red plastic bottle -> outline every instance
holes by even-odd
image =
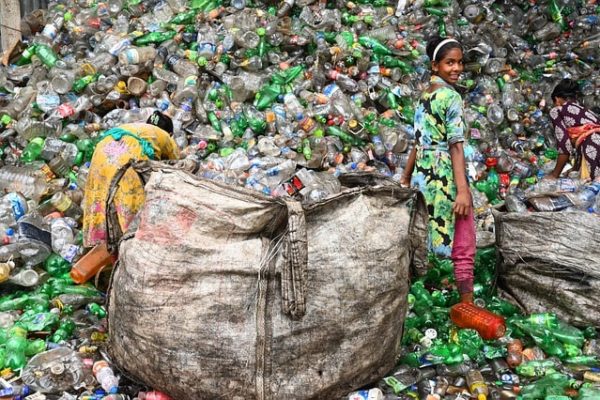
[[[172,400],[172,398],[165,394],[161,392],[157,391],[152,391],[148,392],[139,392],[138,395],[138,399],[141,400]]]
[[[480,334],[483,339],[488,340],[497,339],[504,335],[506,330],[504,318],[486,310],[478,307],[471,303],[462,302],[453,306],[450,311],[450,315],[451,319],[458,327],[474,329]]]

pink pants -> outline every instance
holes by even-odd
[[[473,291],[473,272],[476,247],[475,225],[474,220],[473,209],[471,206],[471,213],[465,218],[455,218],[455,231],[451,256],[454,266],[454,270],[455,278],[459,293],[468,293]]]

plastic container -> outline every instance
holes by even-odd
[[[486,310],[478,307],[471,303],[463,303],[461,302],[452,307],[450,311],[451,320],[460,328],[467,328],[476,330],[480,334],[483,339],[488,340],[497,339],[503,336],[506,330],[505,322],[504,318]]]
[[[71,277],[75,283],[80,284],[85,283],[100,271],[101,268],[111,263],[113,259],[111,255],[108,251],[105,243],[97,245],[91,250],[74,265],[70,273]]]

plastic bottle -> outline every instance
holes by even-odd
[[[39,281],[39,274],[35,270],[29,269],[22,269],[9,277],[8,281],[12,284],[25,287],[33,287],[37,285]]]
[[[78,220],[83,216],[83,212],[81,208],[69,198],[66,194],[62,192],[58,192],[51,197],[50,201],[53,206],[65,216]]]
[[[475,329],[485,340],[497,339],[503,336],[506,330],[504,318],[500,316],[478,307],[473,304],[460,302],[450,309],[450,317],[453,323],[462,328],[466,328]]]
[[[93,368],[93,373],[99,383],[106,392],[110,394],[118,393],[119,379],[115,375],[112,369],[106,361],[102,360],[94,363]]]
[[[142,64],[148,61],[153,60],[156,56],[156,49],[152,47],[146,46],[148,47],[131,47],[125,50],[119,54],[118,58],[121,65],[133,65]]]
[[[80,284],[86,282],[94,276],[103,267],[109,264],[113,261],[111,255],[108,251],[105,243],[97,245],[80,259],[73,267],[70,273],[71,277],[75,283]]]
[[[508,364],[511,368],[514,368],[521,364],[523,360],[523,347],[522,342],[518,339],[514,339],[507,344],[507,356],[506,360]]]
[[[487,385],[483,377],[479,371],[475,369],[471,369],[466,375],[467,385],[472,396],[477,396],[477,400],[486,400],[489,394],[489,390]]]
[[[27,331],[21,327],[15,326],[8,331],[8,339],[5,346],[6,346],[5,364],[14,371],[22,369],[26,363],[25,351],[27,347]]]
[[[172,400],[172,398],[165,394],[159,391],[153,390],[154,391],[144,392],[139,392],[137,396],[139,400]]]

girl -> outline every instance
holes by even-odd
[[[475,228],[471,195],[467,179],[463,149],[464,136],[463,103],[460,95],[453,87],[458,81],[463,69],[463,48],[457,40],[435,37],[428,41],[426,50],[431,62],[432,75],[429,86],[422,94],[416,109],[414,127],[416,138],[416,144],[410,154],[401,182],[405,186],[410,182],[424,194],[429,214],[428,243],[430,250],[436,255],[442,257],[451,257],[454,265],[456,283],[461,296],[461,301],[473,302],[473,270],[475,251]]]
[[[600,118],[591,111],[578,104],[576,100],[579,90],[578,83],[570,79],[563,79],[555,88],[551,95],[555,107],[551,109],[550,115],[554,128],[559,155],[554,169],[549,177],[555,178],[559,177],[565,165],[569,160],[571,152],[575,148],[581,161],[580,175],[582,179],[600,177]]]

